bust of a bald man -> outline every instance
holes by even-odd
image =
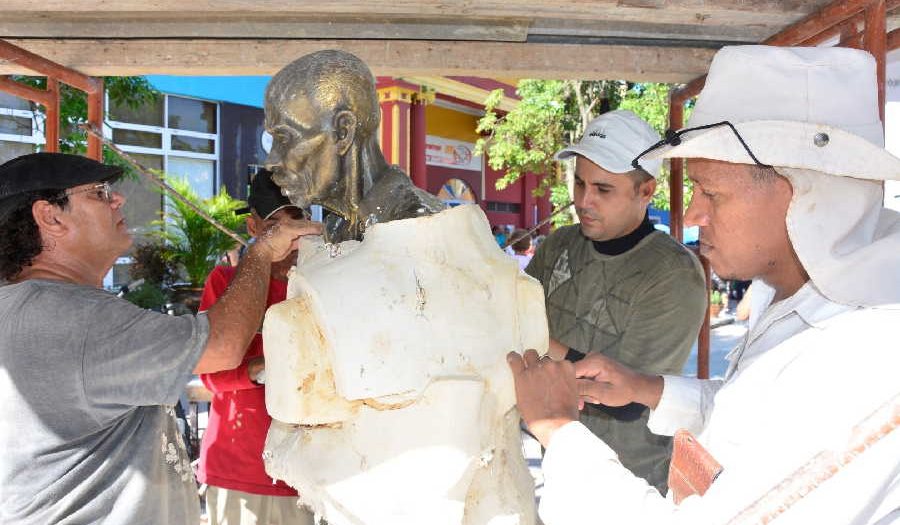
[[[445,207],[437,198],[414,186],[409,177],[396,166],[388,165],[383,156],[376,136],[380,119],[380,110],[375,89],[375,80],[367,66],[355,55],[335,50],[327,50],[306,55],[286,66],[273,77],[266,89],[265,100],[266,127],[274,140],[265,166],[273,172],[273,179],[295,206],[306,209],[312,204],[319,204],[330,212],[325,222],[325,237],[328,242],[363,239],[366,227],[376,223],[428,215],[441,211]]]

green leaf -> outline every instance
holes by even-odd
[[[153,222],[160,229],[150,232],[152,236],[166,243],[172,258],[182,266],[192,286],[198,287],[203,285],[206,277],[223,255],[237,246],[236,241],[213,225],[188,205],[175,198],[169,197],[166,202],[166,208],[161,219]],[[231,197],[224,188],[210,198],[201,200],[186,179],[165,176],[165,180],[179,193],[225,227],[233,231],[238,230],[244,222],[246,215],[238,215],[234,211],[246,206],[244,202]]]

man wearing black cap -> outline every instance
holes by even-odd
[[[0,398],[0,447],[4,452],[0,467],[0,522],[12,524],[90,523],[125,524],[198,523],[199,507],[191,467],[175,424],[173,407],[191,373],[205,373],[236,367],[260,323],[264,309],[271,262],[283,259],[292,250],[299,235],[319,233],[320,227],[287,219],[274,225],[248,250],[227,293],[208,312],[195,316],[173,317],[143,310],[100,289],[103,277],[132,242],[120,209],[126,200],[109,186],[122,174],[120,169],[74,155],[39,153],[20,157],[0,166]]]
[[[265,406],[264,370],[265,366],[261,334],[257,333],[251,342],[240,365],[235,368],[201,375],[204,384],[213,394],[208,425],[202,442],[198,475],[200,482],[208,484],[207,509],[210,525],[251,525],[267,523],[314,524],[314,515],[296,506],[297,492],[282,481],[273,480],[265,471],[262,457],[266,436],[271,420]],[[299,220],[303,218],[303,212],[292,204],[271,179],[271,172],[263,170],[257,173],[251,182],[247,223],[247,231],[255,238],[269,226],[287,216]],[[271,263],[267,306],[286,300],[288,272],[297,259],[297,252],[293,251],[284,258]],[[208,275],[200,306],[201,312],[211,308],[224,294],[236,273],[233,266],[218,266]]]

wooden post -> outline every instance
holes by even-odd
[[[707,295],[707,303],[706,314],[703,319],[698,338],[697,371],[697,378],[702,379],[708,379],[710,372],[710,353],[711,331],[710,307],[711,272],[709,261],[706,257],[700,254],[698,248],[697,253],[700,260],[705,276]]]
[[[58,82],[62,82],[87,93],[88,122],[92,126],[102,130],[104,94],[102,79],[94,78],[68,68],[0,39],[0,56],[39,74],[47,77],[47,91],[36,90],[19,84],[8,79],[0,79],[0,89],[29,100],[43,104],[47,109],[47,126],[45,130],[48,151],[58,151],[59,127],[59,87]],[[102,145],[99,139],[88,135],[87,157],[102,161]],[[55,117],[51,119],[51,112]]]
[[[59,128],[59,89],[58,82],[48,77],[47,90],[38,89],[21,83],[4,76],[0,76],[0,90],[20,98],[31,101],[44,106],[46,111],[45,136],[46,151],[53,152],[58,152]]]
[[[96,86],[93,92],[88,92],[87,99],[87,112],[88,124],[94,129],[103,130],[103,120],[104,86],[101,78],[94,79]],[[87,140],[87,156],[95,160],[102,162],[102,144],[99,137],[88,133]]]
[[[55,78],[47,77],[47,92],[50,96],[48,102],[45,106],[46,115],[45,126],[45,151],[50,152],[59,152],[59,131],[60,109],[60,98],[59,83]]]
[[[876,61],[876,69],[878,89],[878,100],[880,117],[884,126],[885,109],[886,50],[887,46],[886,15],[886,0],[876,0],[867,8],[865,16],[865,32],[864,41],[865,49],[873,55]]]
[[[683,242],[683,172],[684,160],[679,158],[670,159],[670,178],[669,182],[670,196],[670,233],[678,242]],[[669,128],[673,130],[680,129],[683,125],[683,101],[679,98],[674,97],[670,92],[669,123]]]

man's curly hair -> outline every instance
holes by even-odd
[[[14,279],[25,267],[30,266],[43,249],[40,233],[32,213],[32,204],[39,200],[46,200],[51,203],[65,208],[68,203],[68,197],[61,195],[60,190],[46,190],[31,193],[17,209],[10,213],[0,225],[0,279],[7,280]]]

